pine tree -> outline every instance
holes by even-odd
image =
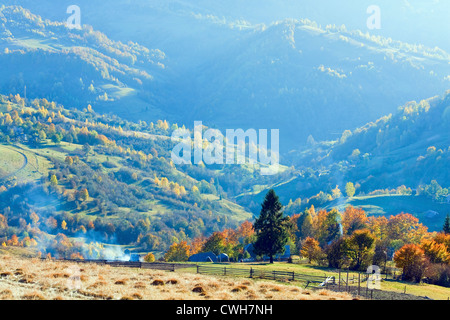
[[[443,232],[446,234],[450,234],[450,215],[448,214],[447,214],[444,224],[443,228]]]
[[[270,259],[270,263],[273,263],[273,258],[275,254],[283,252],[286,244],[288,243],[289,237],[288,227],[289,218],[284,216],[282,210],[283,207],[279,199],[274,190],[271,189],[266,195],[262,205],[260,215],[256,220],[254,224],[254,228],[256,232],[257,239],[254,246],[255,253],[259,255],[268,255]]]

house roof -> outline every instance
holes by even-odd
[[[207,262],[211,260],[214,262],[218,261],[217,260],[217,256],[212,252],[207,252],[205,253],[198,253],[193,255],[189,257],[188,261],[195,262]]]

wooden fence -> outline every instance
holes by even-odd
[[[304,282],[307,287],[325,287],[335,282],[334,277],[318,276],[303,274],[287,271],[267,270],[251,268],[249,269],[244,269],[216,266],[207,266],[197,265],[197,273],[201,274],[225,276],[234,276],[280,281],[293,281]]]
[[[189,268],[194,268],[197,266],[192,264],[170,263],[164,263],[158,262],[150,263],[144,262],[122,261],[116,261],[99,259],[93,260],[95,259],[60,259],[67,262],[80,263],[92,263],[112,266],[113,267],[125,267],[130,268],[151,269],[173,271],[173,273],[176,269]],[[42,259],[45,260],[45,258]]]

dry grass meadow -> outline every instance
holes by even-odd
[[[59,261],[20,258],[10,255],[0,255],[0,300],[131,300],[200,300],[204,299],[215,300],[351,300],[352,296],[345,293],[337,293],[325,290],[318,291],[305,289],[292,285],[266,281],[255,281],[250,279],[225,277],[225,278],[186,273],[139,269],[121,268],[92,264],[76,264]]]

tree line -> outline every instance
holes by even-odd
[[[404,213],[388,217],[380,216],[367,216],[364,210],[349,206],[341,213],[337,209],[316,211],[313,206],[298,214],[288,216],[283,213],[283,207],[275,191],[269,190],[262,204],[259,217],[253,222],[245,221],[237,230],[230,229],[214,233],[208,237],[195,238],[190,245],[186,242],[172,244],[165,256],[166,261],[186,261],[190,255],[200,252],[227,253],[235,262],[249,256],[244,249],[246,244],[252,243],[259,260],[266,255],[273,264],[275,254],[283,253],[286,244],[291,246],[291,254],[296,254],[308,259],[310,263],[325,267],[364,271],[371,265],[377,265],[383,270],[389,262],[402,269],[404,279],[417,282],[424,281],[450,287],[450,218],[448,215],[441,232],[431,232],[412,215]]]

